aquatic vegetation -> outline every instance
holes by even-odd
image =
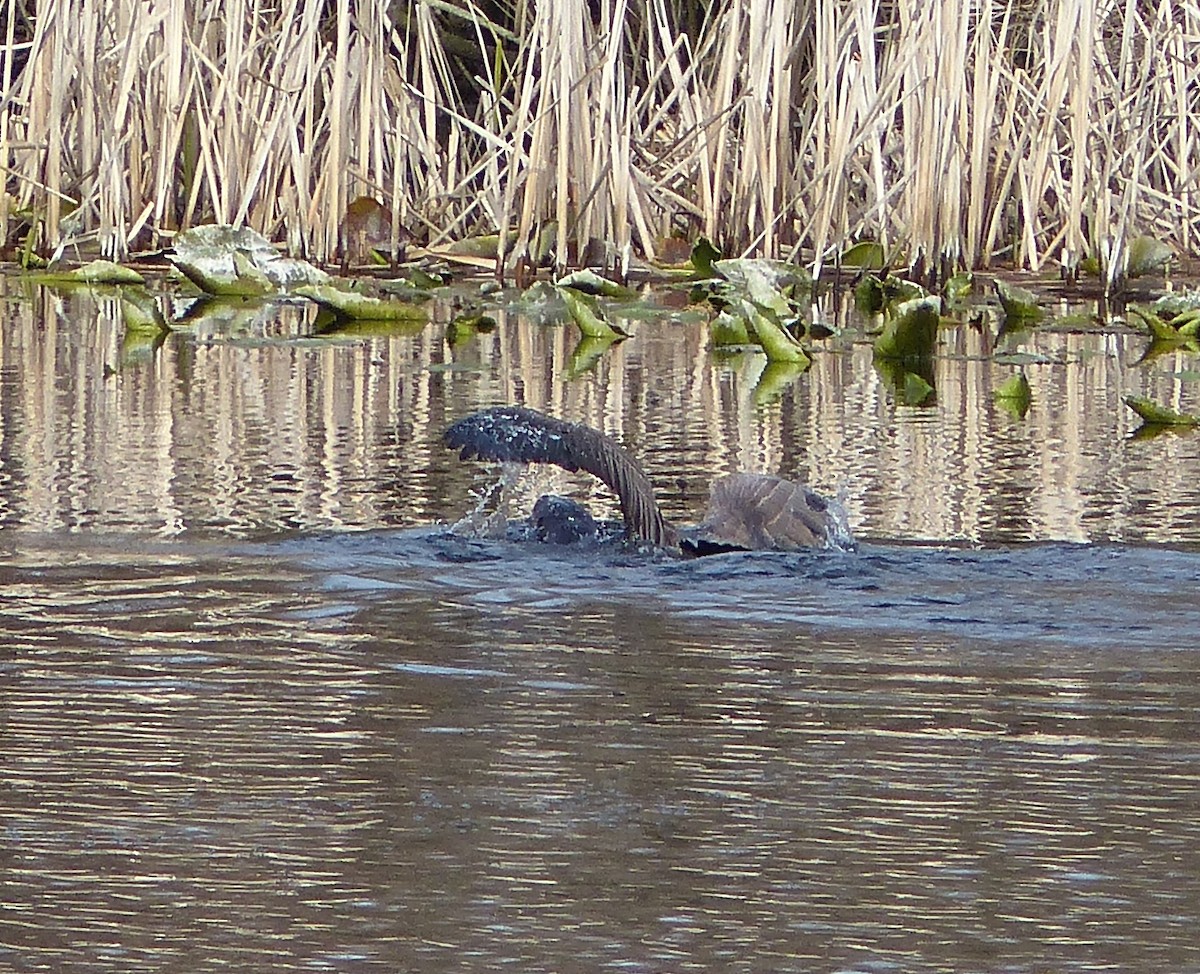
[[[1138,415],[1147,426],[1193,426],[1200,425],[1200,416],[1192,414],[1179,412],[1147,398],[1129,395],[1122,398],[1126,405]]]
[[[888,266],[887,254],[883,245],[877,242],[868,240],[855,243],[844,250],[840,255],[839,262],[842,267],[878,271]]]
[[[579,329],[584,338],[599,339],[614,341],[628,337],[628,332],[607,320],[594,297],[588,294],[580,292],[571,287],[559,287],[559,291],[566,306],[568,314]]]
[[[1164,271],[1175,256],[1175,251],[1173,247],[1152,237],[1143,235],[1135,238],[1130,242],[1126,271],[1127,278],[1135,278],[1158,271]]]
[[[886,315],[883,330],[874,343],[874,354],[877,359],[887,359],[908,363],[920,362],[931,357],[935,347],[940,319],[941,299],[935,295],[910,299],[893,306]]]
[[[993,280],[993,287],[1003,312],[1003,325],[1009,329],[1027,327],[1040,321],[1046,315],[1039,303],[1038,298],[1031,290],[998,278]]]
[[[1026,415],[1031,405],[1032,399],[1031,388],[1027,378],[1023,372],[1019,372],[1012,376],[994,390],[993,397],[999,406],[1008,412],[1015,418],[1021,419]]]
[[[879,275],[867,274],[854,287],[854,299],[856,310],[865,315],[874,315],[884,312],[889,306],[915,299],[925,297],[927,293],[923,287],[916,283],[890,274]]]
[[[145,279],[141,274],[134,270],[109,260],[98,259],[76,268],[59,270],[51,269],[28,272],[28,279],[51,286],[88,285],[145,285]]]
[[[178,234],[167,257],[177,269],[204,293],[219,296],[255,297],[305,285],[326,285],[330,280],[329,275],[306,261],[284,256],[262,235],[248,228],[225,225],[203,225]]]
[[[354,291],[346,290],[329,285],[305,285],[293,289],[292,294],[306,298],[344,318],[360,321],[383,321],[425,323],[428,314],[423,309],[408,302],[386,300]]]

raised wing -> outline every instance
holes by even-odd
[[[548,463],[573,471],[585,471],[597,477],[618,495],[628,534],[658,545],[674,544],[675,532],[666,522],[656,502],[652,486],[642,468],[615,440],[590,427],[557,419],[525,407],[501,406],[474,413],[454,423],[442,436],[447,446],[460,450],[460,459],[476,458],[499,462]]]

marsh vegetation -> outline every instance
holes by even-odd
[[[177,228],[208,222],[247,224],[296,253],[324,262],[346,249],[342,219],[355,198],[371,196],[390,208],[393,245],[410,234],[424,245],[495,232],[502,260],[527,259],[546,246],[559,266],[595,259],[613,265],[670,255],[672,238],[708,236],[725,251],[827,263],[856,241],[878,241],[889,260],[928,269],[1004,262],[1033,270],[1094,260],[1111,283],[1122,279],[1131,239],[1147,233],[1189,253],[1200,226],[1193,175],[1200,170],[1200,110],[1193,66],[1200,61],[1200,11],[1191,3],[1073,0],[988,0],[918,4],[888,0],[723,0],[709,4],[672,0],[438,0],[310,0],[191,2],[5,0],[0,144],[6,175],[0,234],[10,247],[29,239],[48,252],[65,244],[90,245],[111,258],[161,243]]]

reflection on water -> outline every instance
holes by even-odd
[[[821,345],[812,369],[769,405],[755,405],[756,356],[719,364],[705,347],[704,326],[655,321],[629,322],[636,338],[614,347],[583,378],[563,379],[573,342],[569,329],[502,314],[497,331],[451,348],[443,339],[448,308],[434,307],[434,322],[415,335],[348,340],[307,338],[310,326],[301,310],[286,307],[178,331],[155,353],[132,356],[120,346],[119,308],[114,298],[58,297],[38,290],[9,298],[0,335],[0,526],[37,529],[250,535],[265,530],[422,524],[459,517],[478,468],[459,464],[437,441],[448,422],[481,405],[518,401],[607,429],[629,444],[645,459],[671,517],[696,519],[713,473],[741,469],[774,471],[805,480],[829,494],[844,491],[854,528],[865,536],[890,539],[1200,541],[1200,485],[1191,472],[1200,456],[1200,436],[1169,434],[1145,441],[1128,438],[1137,421],[1119,400],[1126,391],[1145,394],[1180,408],[1200,409],[1191,366],[1183,352],[1137,366],[1145,339],[1124,332],[1076,334],[1040,330],[1006,339],[1004,349],[1027,357],[1034,401],[1026,420],[1012,419],[990,395],[1015,369],[986,355],[991,338],[972,326],[944,329],[936,365],[937,405],[929,409],[901,408],[873,364],[861,323],[848,322],[844,337]],[[601,486],[555,471],[528,488],[525,503],[546,486],[573,493],[612,515],[612,500]]]
[[[32,544],[0,576],[5,653],[0,809],[8,858],[0,964],[15,970],[498,970],[995,970],[1194,969],[1200,902],[1200,702],[1192,652],[1173,647],[1171,589],[1200,569],[1197,555],[1038,546],[963,563],[955,598],[966,608],[1041,599],[1032,623],[1009,639],[970,619],[923,636],[923,624],[955,610],[903,594],[936,567],[936,552],[875,549],[798,564],[755,554],[681,564],[632,553],[560,552],[396,533],[314,536],[232,549],[222,545]],[[1129,614],[1141,603],[1161,603],[1125,641],[1086,619],[1068,639],[1053,624],[1078,606],[1068,567],[1082,553],[1081,572]],[[856,605],[891,594],[894,608],[855,625]],[[1177,597],[1182,628],[1196,631],[1198,609]],[[1121,588],[1130,571],[1147,577],[1141,588]]]
[[[173,334],[158,351],[124,348],[111,300],[12,292],[0,328],[0,827],[5,860],[0,969],[19,971],[379,970],[876,971],[1200,970],[1200,737],[1195,634],[1200,628],[1196,434],[1133,440],[1122,391],[1199,409],[1186,358],[1136,366],[1141,341],[1128,335],[1029,334],[1012,347],[1043,357],[1028,367],[1035,405],[1023,422],[993,404],[990,390],[1013,371],[987,359],[979,331],[946,330],[934,410],[898,408],[853,329],[773,405],[754,405],[754,362],[714,365],[697,328],[643,322],[584,378],[561,380],[572,347],[566,330],[503,316],[496,334],[450,349],[437,322],[417,335],[341,342],[311,339],[300,309]],[[864,543],[856,553],[736,554],[692,562],[617,547],[563,550],[446,537],[427,525],[459,516],[487,477],[439,447],[440,429],[476,405],[518,400],[607,428],[644,455],[672,517],[694,519],[713,472],[744,467],[799,475],[829,493],[841,487]],[[526,482],[520,504],[549,484],[614,512],[602,488],[553,472]]]

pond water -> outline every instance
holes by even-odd
[[[766,397],[755,357],[716,361],[698,323],[649,319],[575,379],[569,330],[501,312],[496,332],[449,346],[446,306],[416,335],[316,338],[299,307],[201,322],[154,349],[124,348],[114,299],[24,288],[9,279],[0,322],[0,818],[5,862],[0,967],[15,970],[891,971],[1200,970],[1200,613],[1194,593],[1200,570],[1200,434],[1137,437],[1125,392],[1200,411],[1194,361],[1181,354],[1138,364],[1146,342],[1120,326],[1027,332],[996,344],[991,323],[943,330],[932,408],[899,407],[856,323],[822,309],[844,331],[820,346],[811,372]],[[470,409],[516,401],[605,428],[642,456],[671,518],[695,520],[714,474],[739,468],[783,472],[843,498],[861,545],[855,552],[725,555],[691,562],[614,545],[565,549],[453,537],[444,530],[497,475],[440,447],[440,430]],[[561,471],[537,471],[513,489],[515,514],[549,488],[616,514],[605,488]],[[1033,407],[1017,420],[991,399],[1019,361],[1031,379]]]

